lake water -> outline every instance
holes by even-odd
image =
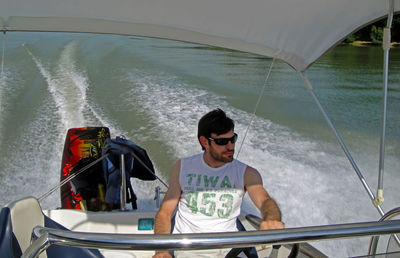
[[[7,33],[5,65],[0,91],[0,203],[3,205],[12,200],[28,195],[39,197],[58,183],[64,139],[68,128],[87,126],[108,126],[113,136],[123,135],[146,149],[154,164],[158,175],[166,181],[173,165],[178,158],[198,153],[201,149],[197,141],[197,121],[203,114],[217,107],[224,109],[236,122],[236,132],[240,135],[236,150],[241,147],[239,159],[258,169],[263,177],[265,187],[279,204],[287,227],[294,227],[376,220],[380,217],[317,107],[298,74],[284,62],[275,61],[259,107],[254,118],[252,114],[272,60],[264,57],[211,47],[161,40],[119,36],[37,33]],[[378,178],[379,141],[381,117],[382,51],[380,47],[364,47],[339,46],[329,52],[305,73],[375,194]],[[400,49],[392,49],[391,53],[385,169],[385,201],[383,208],[387,211],[399,205],[400,163]],[[322,242],[313,244],[332,258],[367,254],[369,238],[354,240]],[[134,188],[140,200],[138,205],[144,209],[155,210],[153,198],[155,183],[133,181]],[[58,191],[42,202],[44,208],[58,207],[60,203]],[[243,213],[258,213],[247,197],[242,208]],[[245,139],[244,135],[251,121],[253,121]]]

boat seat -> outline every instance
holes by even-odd
[[[21,257],[22,253],[21,249],[15,236],[12,229],[10,210],[8,207],[5,207],[1,209],[0,218],[0,257]]]
[[[49,257],[53,257],[74,258],[78,257],[81,258],[93,258],[104,257],[99,250],[95,249],[89,249],[73,247],[57,245],[52,245],[46,250],[47,252],[47,256]],[[70,230],[65,227],[46,216],[44,216],[45,222],[45,226],[49,228],[53,228],[67,230]]]
[[[10,214],[12,230],[21,249],[22,253],[29,247],[31,241],[31,237],[32,231],[35,226],[44,226],[44,216],[41,209],[40,205],[36,198],[32,197],[27,197],[10,203],[6,206],[10,209]],[[44,252],[40,257],[47,257]]]
[[[0,236],[0,247],[3,243],[8,246],[12,245],[14,255],[7,257],[20,257],[23,252],[30,246],[32,231],[35,226],[42,226],[50,228],[69,230],[43,214],[41,207],[37,199],[33,197],[28,197],[17,201],[9,203],[5,208],[4,215],[3,214],[3,209],[0,216],[3,223],[3,219],[2,217],[7,215],[7,209],[9,212],[9,216],[10,224],[9,228],[4,228],[12,231],[7,240],[2,238],[3,233]],[[40,254],[40,258],[53,257],[78,257],[82,258],[97,257],[103,257],[99,251],[95,249],[89,249],[56,245],[51,245],[46,251]],[[20,253],[18,256],[18,247]]]

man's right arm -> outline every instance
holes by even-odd
[[[281,213],[279,208],[275,200],[270,197],[268,193],[263,186],[262,178],[258,171],[251,167],[247,167],[245,173],[244,183],[249,195],[253,202],[260,211],[262,215],[263,219],[260,225],[260,230],[269,229],[279,229],[284,228],[284,223],[281,222]]]
[[[180,160],[178,160],[175,165],[171,174],[169,183],[169,187],[159,210],[156,215],[155,220],[154,234],[171,234],[171,222],[172,216],[178,204],[181,194],[181,187],[179,182],[180,166]],[[168,252],[162,251],[158,251],[154,257],[170,257]]]

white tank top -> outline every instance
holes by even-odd
[[[242,199],[244,195],[244,173],[247,165],[235,159],[221,167],[216,168],[212,168],[206,164],[203,158],[203,153],[182,159],[179,180],[182,192],[175,218],[175,224],[173,233],[192,233],[221,232],[238,231],[236,225],[236,218],[239,216]]]

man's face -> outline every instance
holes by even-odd
[[[216,161],[217,161],[225,163],[232,162],[234,153],[235,144],[230,141],[225,145],[219,145],[214,142],[214,140],[209,140],[209,152],[211,157]],[[229,138],[234,137],[234,134],[233,130],[230,131],[224,134],[218,135],[214,133],[210,135],[212,139]]]

